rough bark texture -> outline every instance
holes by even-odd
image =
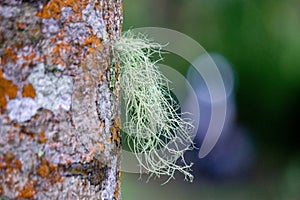
[[[120,192],[120,153],[121,149],[120,138],[119,105],[118,64],[112,65],[111,44],[120,35],[122,23],[122,9],[121,0],[0,0],[0,199],[121,199]]]

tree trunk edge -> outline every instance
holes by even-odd
[[[120,162],[121,158],[119,93],[120,89],[118,82],[112,87],[111,78],[118,79],[119,69],[111,70],[112,64],[111,45],[113,41],[120,37],[123,19],[122,0],[57,0],[41,1],[3,0],[0,3],[0,178],[0,198],[13,199],[121,199],[120,180],[121,175]]]

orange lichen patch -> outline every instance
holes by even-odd
[[[87,51],[88,55],[89,53],[93,53],[94,52],[94,48],[90,47],[89,47]]]
[[[118,199],[120,198],[118,198],[119,196],[119,188],[120,188],[119,184],[120,186],[119,181],[116,186],[116,188],[114,194],[115,198]]]
[[[28,97],[35,98],[36,95],[35,90],[32,84],[30,83],[26,85],[23,85],[22,92],[22,96],[24,97]]]
[[[120,170],[121,171],[117,171],[119,172],[118,175],[118,179],[116,187],[114,194],[115,198],[118,199],[120,198],[118,198],[119,196],[120,184],[120,180],[122,175],[122,171]]]
[[[6,63],[6,58],[5,60],[4,56],[0,56],[0,67],[2,68]]]
[[[102,120],[100,123],[100,127],[104,128],[103,127],[105,126],[105,124]]]
[[[41,143],[46,143],[48,139],[47,138],[45,134],[45,132],[43,132],[39,135],[38,142]]]
[[[115,118],[114,121],[114,126],[112,126],[110,127],[110,131],[112,136],[112,140],[117,142],[117,146],[120,147],[121,143],[120,134],[120,122],[118,118]]]
[[[0,159],[0,169],[4,169],[6,174],[9,174],[16,170],[22,170],[22,164],[20,160],[16,159],[14,154],[10,152],[7,152],[1,156]]]
[[[29,139],[33,139],[35,137],[35,133],[30,130],[26,127],[22,126],[19,134],[25,134],[30,137],[29,138]]]
[[[22,162],[19,160],[14,160],[12,164],[12,166],[16,169],[20,170],[21,172],[22,168]]]
[[[36,188],[36,186],[37,180],[31,180],[27,182],[22,189],[23,190],[20,190],[17,196],[17,198],[22,199],[20,198],[24,199],[23,198],[29,199],[33,199],[35,194],[37,194],[39,192]]]
[[[53,171],[57,171],[57,166],[54,164],[50,164],[49,166],[52,172]]]
[[[93,37],[88,37],[88,39],[87,37],[83,43],[82,42],[82,47],[89,45],[91,45],[93,43],[94,39]]]
[[[62,52],[67,52],[71,51],[71,45],[67,43],[59,43],[53,48],[52,52],[54,55],[53,64],[59,64],[62,66],[66,65],[64,63],[64,57],[65,57]],[[67,59],[66,57],[65,59]]]
[[[1,158],[0,167],[0,169],[5,169],[7,165],[5,165],[7,164],[3,162]]]
[[[13,187],[13,180],[12,176],[8,176],[10,177],[5,177],[5,184],[7,188],[12,189]]]
[[[10,166],[12,162],[15,157],[15,155],[10,152],[6,152],[3,156],[2,154],[2,157],[0,157],[1,162],[0,163],[0,169],[1,169],[5,168],[10,167]]]
[[[26,60],[33,61],[36,56],[36,51],[32,48],[29,54],[27,55],[22,55],[22,57]]]
[[[19,132],[19,136],[21,143],[23,141],[25,137],[24,138],[24,134],[20,131]]]
[[[39,62],[44,62],[46,60],[46,56],[42,56],[44,57],[37,57],[36,61],[37,60]]]
[[[48,162],[44,159],[43,159],[40,167],[38,168],[37,173],[38,175],[44,178],[49,178],[50,173],[50,169],[48,165]]]
[[[94,35],[93,36],[86,38],[84,42],[82,43],[82,47],[84,47],[88,45],[95,45],[93,46],[97,48],[102,46],[102,38],[99,38]]]
[[[42,158],[41,163],[37,171],[37,173],[40,177],[44,178],[48,181],[52,183],[50,184],[55,184],[57,182],[61,182],[63,181],[63,177],[60,176],[58,172],[58,168],[57,165],[50,163],[44,158]]]
[[[61,52],[62,50],[66,50],[69,51],[71,47],[70,48],[70,44],[66,43],[59,43],[54,47],[55,48],[51,51],[58,56],[61,56]]]
[[[24,23],[18,22],[17,21],[16,25],[18,29],[23,30],[26,26]]]
[[[58,169],[57,165],[51,163],[50,165],[49,163],[50,174],[51,172],[50,180],[52,184],[55,184],[57,182],[63,182],[63,177],[59,175],[58,170]]]
[[[60,1],[63,5],[61,6],[67,6],[72,7],[72,8],[74,12],[78,12],[80,8],[79,1],[69,0],[63,0],[65,1]]]
[[[111,128],[110,126],[110,131],[112,135],[112,139],[115,140],[117,139],[117,132],[116,128],[112,126]]]
[[[56,39],[57,38],[53,37],[49,39],[51,40],[50,41],[54,43],[56,40]]]
[[[4,193],[4,187],[3,189],[2,185],[0,185],[0,195],[3,195]],[[2,177],[0,177],[0,180],[2,180]]]
[[[117,61],[115,65],[116,69],[116,72],[115,77],[117,81],[119,80],[120,68],[119,64]]]
[[[0,70],[0,109],[5,109],[7,104],[6,96],[7,96],[11,99],[17,97],[18,87],[12,83],[12,81],[8,80],[7,81],[4,77],[3,79],[3,74]]]
[[[86,38],[86,40],[80,45],[83,47],[89,46],[88,47],[87,55],[88,54],[92,54],[93,57],[95,57],[95,56],[98,52],[102,51],[104,47],[103,48],[102,40],[103,42],[102,38],[97,38],[94,34],[93,36]],[[96,59],[91,58],[94,60]]]
[[[43,18],[48,18],[52,17],[56,19],[58,19],[61,15],[61,1],[59,0],[52,0],[46,4],[42,9],[42,10],[37,13],[37,16]]]
[[[60,18],[61,14],[61,8],[64,7],[71,7],[76,14],[78,12],[85,8],[88,3],[88,0],[82,0],[84,1],[76,0],[50,0],[42,9],[42,10],[37,13],[37,16],[43,18],[49,18],[54,17],[52,18],[56,19]]]
[[[9,47],[6,47],[4,51],[4,61],[5,59],[4,63],[6,63],[5,57],[6,58],[8,58],[15,64],[17,60],[17,54],[15,50]]]

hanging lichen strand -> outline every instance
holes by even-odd
[[[135,154],[140,166],[140,172],[145,171],[151,176],[157,176],[166,175],[169,177],[166,183],[172,178],[174,178],[174,174],[177,170],[184,174],[186,180],[192,181],[193,177],[190,173],[190,168],[192,164],[187,164],[184,159],[184,152],[193,148],[192,133],[194,129],[190,119],[183,117],[186,113],[178,113],[179,105],[177,101],[172,97],[167,78],[160,72],[156,64],[161,58],[161,45],[150,40],[145,36],[141,34],[136,36],[129,31],[124,34],[121,38],[114,43],[113,48],[114,57],[117,58],[121,66],[121,72],[120,76],[122,92],[122,96],[126,111],[125,115],[126,120],[123,124],[123,130],[126,134],[125,139],[123,136],[123,142],[126,142],[130,149]],[[159,59],[155,61],[151,60],[155,54],[159,54]],[[181,163],[176,162],[180,159]]]

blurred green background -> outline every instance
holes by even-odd
[[[186,34],[196,40],[209,52],[217,52],[225,57],[231,63],[236,75],[236,91],[237,117],[238,122],[251,130],[251,136],[254,142],[256,154],[256,162],[251,172],[251,176],[242,181],[213,181],[206,177],[192,184],[181,181],[174,181],[162,187],[159,181],[152,181],[145,183],[146,178],[139,182],[138,175],[123,173],[122,191],[124,200],[147,199],[263,199],[280,199],[295,200],[300,199],[300,133],[298,125],[300,121],[300,0],[281,1],[277,0],[255,0],[251,1],[243,0],[148,0],[124,0],[124,31],[133,28],[152,26],[170,28]],[[182,61],[176,61],[182,64],[187,64]]]

